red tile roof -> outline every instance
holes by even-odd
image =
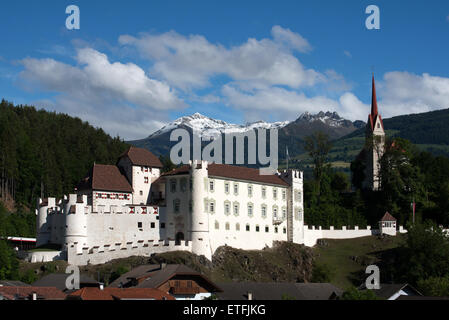
[[[88,174],[77,186],[77,190],[83,190],[87,189],[109,191],[132,192],[132,188],[130,184],[124,175],[120,171],[117,166],[112,165],[108,165],[94,164],[94,165]]]
[[[68,299],[95,300],[110,300],[133,299],[144,299],[167,300],[176,300],[173,296],[158,289],[150,288],[115,288],[107,287],[102,290],[96,287],[85,287],[68,295]]]
[[[157,157],[147,149],[139,148],[131,146],[130,148],[119,157],[119,159],[126,156],[128,157],[133,165],[146,166],[151,167],[162,168],[163,166],[161,162],[158,157]]]
[[[382,217],[381,221],[396,221],[396,217],[395,219],[389,212],[386,212],[384,216]]]
[[[217,177],[232,178],[230,179],[245,180],[252,181],[262,183],[279,185],[284,186],[288,186],[288,183],[276,175],[260,175],[259,169],[249,168],[241,166],[237,166],[222,164],[208,163],[208,174],[211,178],[213,176]],[[184,165],[180,167],[168,172],[167,172],[162,175],[166,176],[182,174],[187,174],[189,171],[190,165]]]
[[[10,286],[0,286],[0,294],[8,298],[14,297],[14,299],[29,299],[33,293],[36,293],[38,299],[55,300],[62,300],[66,298],[66,294],[54,287],[40,287],[28,286],[24,287]]]

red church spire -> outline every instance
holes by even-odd
[[[374,118],[378,113],[377,101],[376,94],[375,85],[374,74],[372,77],[372,99],[371,110],[371,114],[373,117]]]

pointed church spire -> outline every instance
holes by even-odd
[[[372,99],[371,110],[371,114],[373,117],[374,118],[378,113],[377,101],[376,94],[375,86],[374,73],[372,76]]]

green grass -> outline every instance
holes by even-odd
[[[359,286],[362,282],[360,277],[363,276],[366,266],[370,264],[376,264],[379,260],[376,252],[382,251],[398,247],[405,239],[405,235],[398,235],[395,237],[387,237],[382,239],[376,236],[372,236],[352,239],[333,240],[325,239],[328,245],[324,246],[315,246],[314,251],[317,256],[316,263],[320,265],[327,264],[333,271],[331,282],[344,290],[353,285]]]

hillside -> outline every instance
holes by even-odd
[[[154,255],[150,258],[137,256],[114,260],[104,264],[79,267],[81,272],[106,283],[110,283],[120,275],[141,264],[157,264],[161,263],[184,264],[205,275],[215,282],[247,281],[264,282],[310,282],[316,266],[325,267],[331,278],[330,282],[344,290],[352,285],[358,286],[365,277],[364,270],[368,264],[383,262],[384,253],[401,245],[404,240],[404,235],[394,237],[369,237],[339,240],[322,240],[319,245],[311,248],[296,244],[285,242],[281,242],[272,248],[261,250],[246,251],[228,247],[219,247],[214,256],[212,262],[191,253],[178,251]],[[64,272],[67,262],[59,261],[44,263],[29,263],[20,261],[20,274],[38,274],[31,277],[33,281],[49,273],[56,272]]]
[[[46,196],[50,195],[58,197],[73,191],[73,187],[86,173],[94,162],[109,164],[114,164],[118,155],[129,146],[118,137],[112,138],[99,128],[95,128],[80,119],[57,113],[38,110],[31,106],[16,106],[3,100],[0,104],[0,199],[10,204],[12,199],[17,204],[30,208],[34,207],[36,198],[42,194]]]

